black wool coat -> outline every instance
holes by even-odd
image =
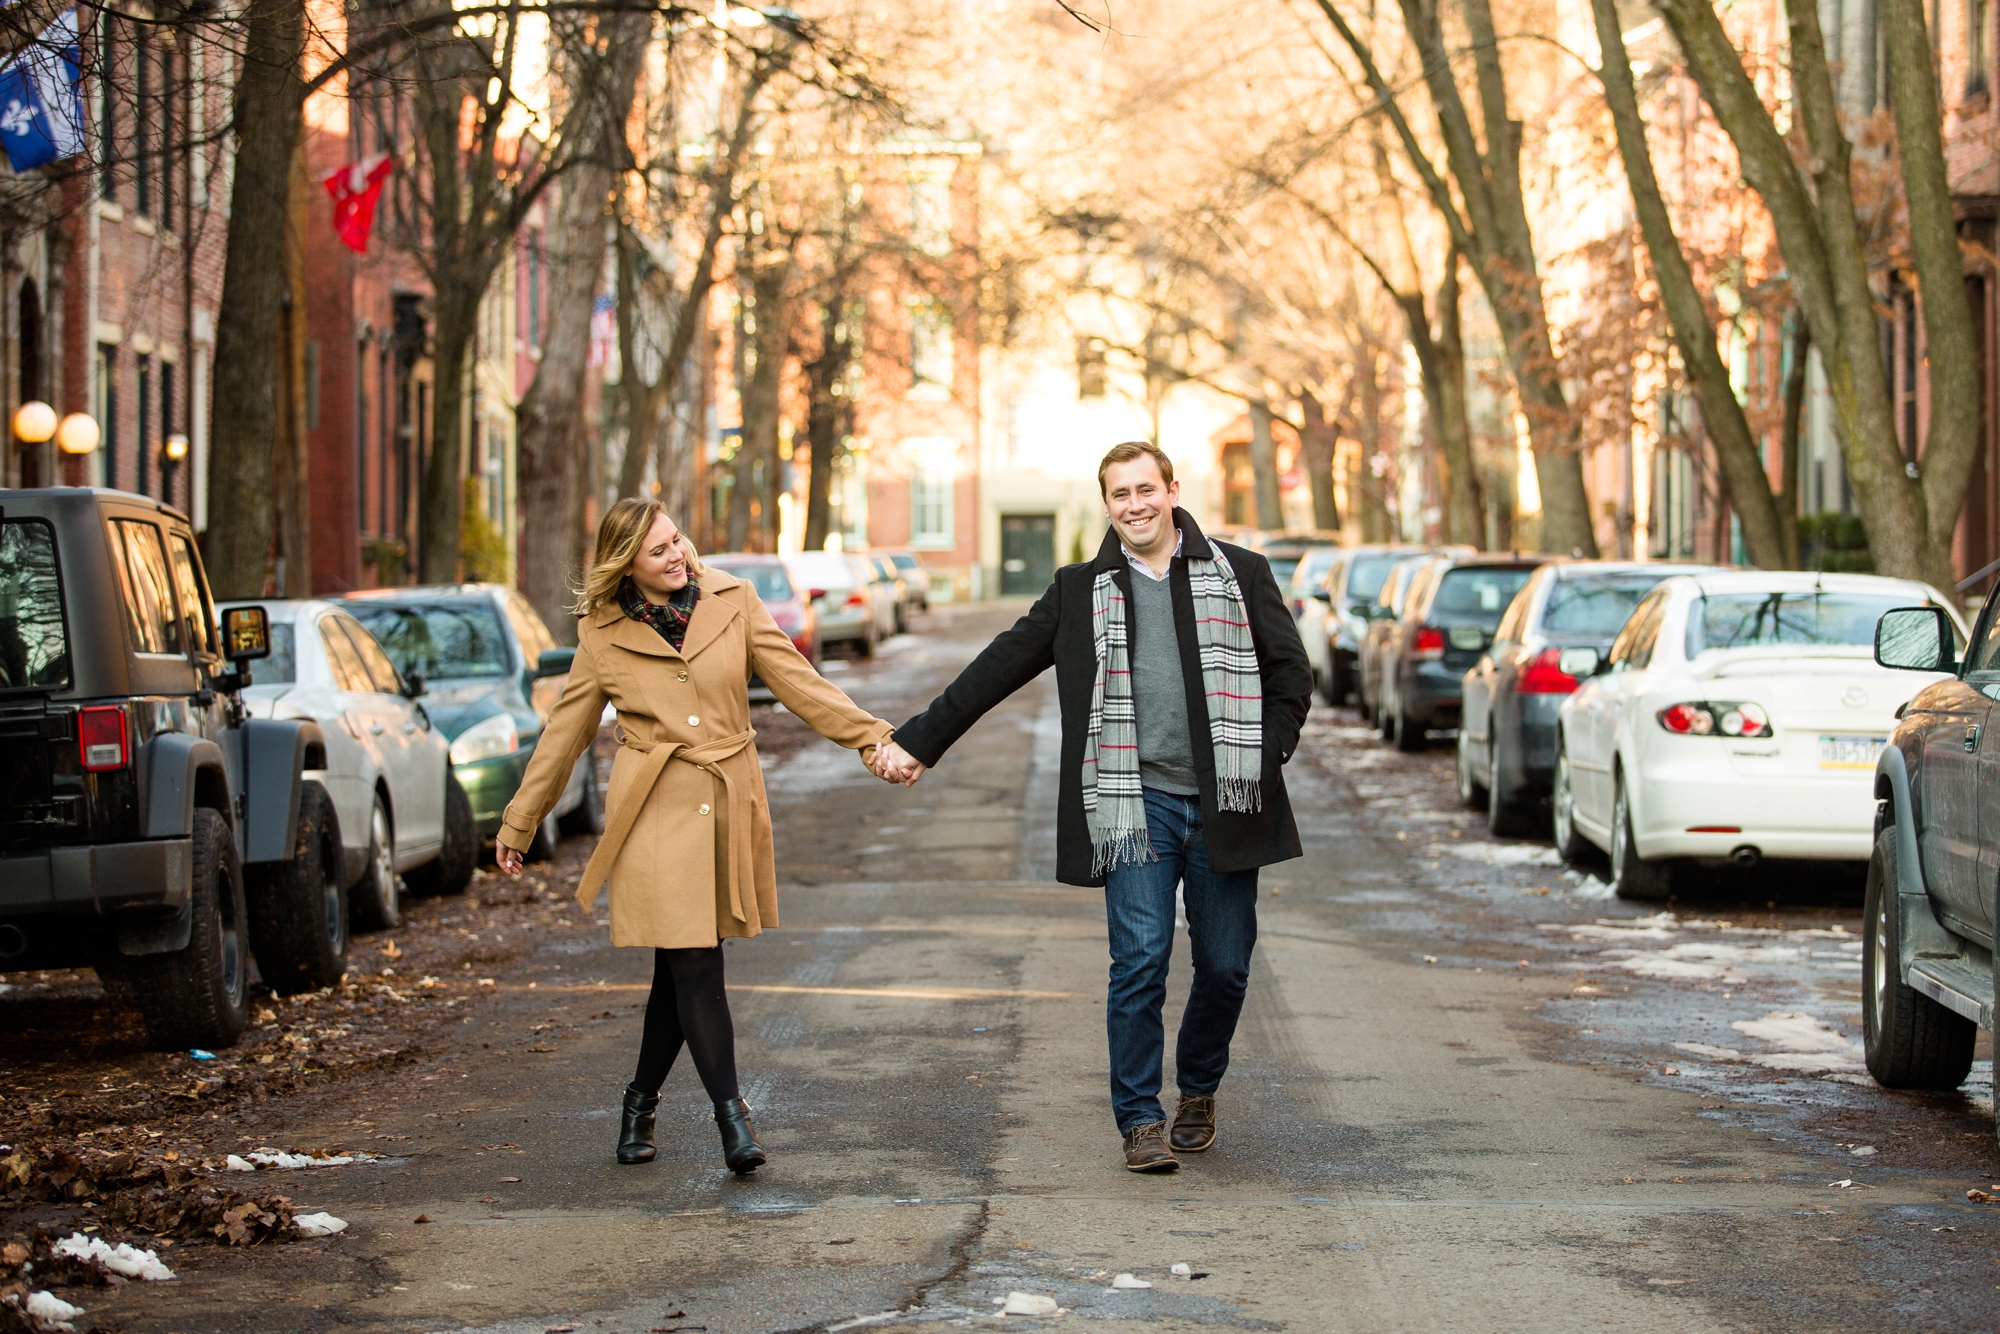
[[[1096,665],[1092,629],[1092,587],[1099,572],[1109,570],[1130,603],[1132,571],[1114,530],[1108,532],[1095,560],[1060,568],[1051,586],[1022,619],[992,642],[929,707],[896,730],[894,740],[924,765],[932,766],[982,715],[1051,666],[1056,668],[1062,732],[1057,832],[1058,880],[1078,886],[1103,885],[1105,875],[1092,873],[1092,848],[1084,812],[1081,773]],[[1211,558],[1211,544],[1185,510],[1174,510],[1183,550],[1172,562],[1169,579],[1210,862],[1217,871],[1247,870],[1303,855],[1281,770],[1294,751],[1310,705],[1312,677],[1302,641],[1265,557],[1245,549],[1217,541],[1232,566],[1245,600],[1262,682],[1263,763],[1260,810],[1249,814],[1217,809],[1215,771],[1187,566],[1188,558]]]

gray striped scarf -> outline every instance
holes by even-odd
[[[1147,837],[1130,670],[1127,601],[1110,571],[1099,573],[1093,584],[1093,635],[1096,669],[1083,758],[1083,800],[1093,847],[1093,875],[1157,859]],[[1223,811],[1249,812],[1261,810],[1260,784],[1263,755],[1261,680],[1244,599],[1228,560],[1219,548],[1211,546],[1212,559],[1187,559],[1215,771],[1217,806]]]

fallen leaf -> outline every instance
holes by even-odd
[[[521,1182],[522,1178],[511,1176],[508,1176],[497,1179],[503,1183],[517,1183]]]
[[[1966,1197],[1970,1202],[1979,1203],[1991,1203],[1995,1201],[1995,1196],[1985,1191],[1976,1189],[1968,1189],[1965,1193]]]
[[[428,1214],[421,1214],[412,1221],[417,1224],[430,1224],[432,1221]]]

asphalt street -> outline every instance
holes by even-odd
[[[1998,1182],[1988,1055],[1959,1094],[1916,1097],[1877,1090],[1859,1064],[1858,880],[1824,872],[1730,880],[1661,914],[1606,899],[1596,879],[1555,866],[1545,843],[1489,841],[1479,816],[1456,808],[1449,748],[1396,755],[1344,713],[1317,707],[1288,775],[1308,854],[1266,872],[1251,996],[1220,1098],[1220,1142],[1166,1178],[1127,1174],[1109,1109],[1102,1007],[1107,962],[1101,893],[1052,882],[1056,701],[1047,677],[999,708],[912,791],[883,785],[830,743],[797,739],[767,756],[784,926],[728,950],[744,1088],[772,1163],[747,1181],[724,1171],[699,1085],[685,1062],[669,1079],[654,1165],[615,1165],[616,1106],[636,1048],[649,956],[610,948],[603,927],[550,934],[495,977],[500,993],[428,1059],[357,1079],[296,1115],[273,1103],[268,1141],[285,1148],[374,1143],[382,1162],[286,1173],[295,1204],[349,1220],[340,1237],[248,1251],[188,1250],[180,1281],[104,1290],[91,1312],[133,1334],[161,1331],[777,1331],[1005,1327],[1294,1330],[1974,1330],[2000,1327],[2000,1218],[1965,1193]],[[864,706],[897,721],[927,700],[1019,608],[941,608],[870,663],[843,664],[835,676]],[[1054,1298],[1062,1315],[999,1315],[1010,1292]],[[572,839],[559,868],[572,877],[589,847]]]

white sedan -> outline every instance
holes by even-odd
[[[374,637],[347,612],[326,601],[258,600],[270,616],[271,656],[251,665],[252,685],[243,692],[244,702],[255,717],[310,718],[320,723],[326,742],[327,770],[307,773],[326,789],[336,811],[349,912],[361,929],[394,927],[400,920],[400,875],[413,891],[456,894],[471,881],[478,847],[470,802],[452,774],[447,743],[416,698],[422,687],[405,682]]]
[[[1874,626],[1887,609],[1920,604],[1944,607],[1964,641],[1964,625],[1946,595],[1923,583],[1872,576],[1759,571],[1676,577],[1665,581],[1639,603],[1602,664],[1593,649],[1564,650],[1564,670],[1590,676],[1560,709],[1553,801],[1557,850],[1574,861],[1592,844],[1609,854],[1614,888],[1623,899],[1660,899],[1672,892],[1678,868],[1689,861],[1729,861],[1747,867],[1766,857],[1866,862],[1874,842],[1874,765],[1903,705],[1936,677],[1881,668],[1873,660]]]

